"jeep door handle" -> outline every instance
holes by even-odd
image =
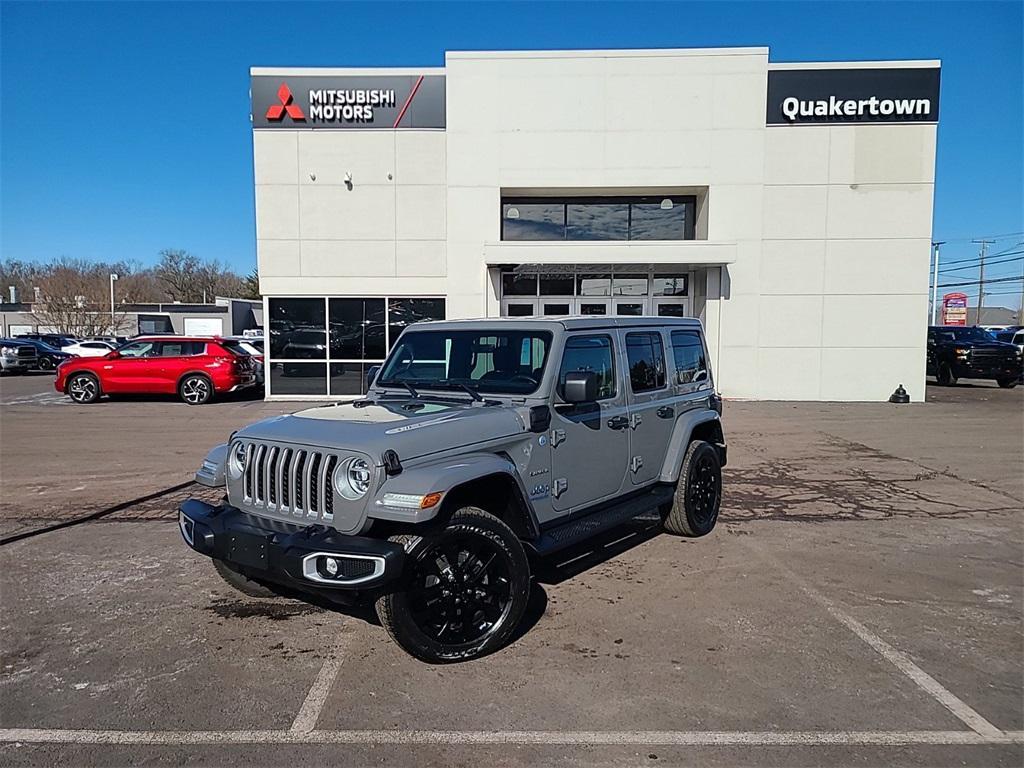
[[[610,428],[615,429],[626,429],[629,425],[629,420],[627,416],[623,415],[619,415],[609,419],[607,423]]]
[[[656,412],[658,417],[667,419],[669,418],[673,418],[675,414],[674,408],[671,406],[663,406],[658,408]]]

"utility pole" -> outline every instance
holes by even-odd
[[[932,298],[931,321],[932,326],[936,326],[937,301],[937,297],[939,273],[939,267],[940,247],[945,241],[932,242],[934,253],[934,266],[933,279]]]
[[[980,243],[979,264],[979,293],[977,309],[976,321],[975,325],[982,325],[982,313],[984,302],[984,268],[987,251],[987,246],[995,242],[995,240],[981,239],[971,241],[976,243]]]

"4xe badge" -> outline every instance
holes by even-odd
[[[281,121],[286,113],[294,121],[305,121],[305,116],[302,110],[298,105],[294,103],[294,98],[287,84],[282,82],[277,92],[277,96],[280,102],[279,104],[274,104],[269,107],[265,115],[266,119],[273,121]]]

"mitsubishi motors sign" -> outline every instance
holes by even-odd
[[[387,130],[437,128],[445,128],[445,79],[443,75],[264,75],[251,77],[252,122],[255,129],[383,129]]]

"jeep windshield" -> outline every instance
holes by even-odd
[[[388,358],[376,382],[378,386],[407,389],[406,384],[416,389],[435,389],[463,391],[467,388],[480,393],[527,395],[535,392],[539,386],[547,361],[551,339],[549,332],[522,329],[496,330],[435,330],[411,331],[404,334]]]

